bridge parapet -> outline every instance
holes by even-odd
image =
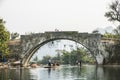
[[[76,36],[77,37],[78,36],[78,32],[76,31],[60,31],[56,32],[50,31],[52,32],[48,31],[50,32],[45,32],[46,38],[47,39],[59,38],[63,38],[70,37],[71,38]]]

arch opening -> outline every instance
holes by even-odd
[[[69,56],[74,56],[74,58],[75,60],[74,60],[74,63],[75,63],[75,61],[77,61],[77,58],[75,58],[75,54],[80,56],[79,57],[78,60],[82,60],[83,63],[87,63],[87,61],[90,61],[90,59],[88,57],[91,57],[91,59],[92,61],[91,62],[92,64],[95,64],[96,62],[94,55],[92,54],[92,52],[89,50],[90,49],[83,45],[83,44],[80,43],[80,42],[77,42],[73,40],[69,40],[69,39],[51,39],[51,40],[46,41],[37,45],[36,47],[35,47],[30,51],[30,53],[29,53],[30,55],[28,56],[28,58],[25,63],[28,64],[30,61],[32,61],[33,58],[32,57],[34,57],[34,60],[35,60],[35,57],[36,57],[36,60],[37,60],[37,58],[39,58],[39,57],[41,58],[41,55],[43,54],[39,53],[39,49],[41,50],[42,47],[44,47],[45,45],[50,46],[48,44],[52,44],[52,46],[51,47],[53,47],[53,44],[54,44],[54,49],[56,45],[54,44],[55,41],[57,43],[57,47],[60,48],[61,46],[62,45],[62,47],[63,49],[60,50],[60,49],[57,49],[56,52],[59,53],[57,52],[58,51],[60,52],[61,51],[62,54],[64,53],[64,54],[68,54],[69,53],[68,57],[70,58],[69,60],[72,58],[73,59],[73,57],[69,57]],[[84,54],[85,55],[84,58],[89,59],[85,61],[82,58],[83,56],[81,57],[81,55],[79,54],[81,50],[85,51],[85,53],[82,54],[83,55]],[[69,51],[68,51],[65,49],[66,48],[66,46],[69,46]],[[68,45],[63,44],[64,41],[66,41],[68,43]],[[62,44],[60,44],[60,47],[58,47],[59,44],[60,43],[62,42]],[[52,48],[50,48],[51,51],[48,51],[48,52],[51,52],[52,51]],[[69,64],[71,63],[71,64],[73,64],[73,62],[71,63],[71,61],[69,61]],[[47,50],[43,50],[47,52],[48,49]],[[67,64],[68,62],[65,63],[63,64]],[[48,53],[53,56],[52,54]],[[37,55],[37,52],[39,55]],[[74,55],[72,53],[74,53]],[[36,55],[38,56],[36,57]],[[46,55],[44,55],[45,57]],[[89,64],[90,62],[88,62]],[[72,43],[72,44],[69,44]],[[59,42],[59,41],[61,41]],[[70,48],[72,48],[70,49]],[[64,56],[66,56],[64,55]],[[38,60],[40,60],[38,59]],[[41,63],[39,62],[39,63]],[[44,52],[43,52],[44,53]],[[35,57],[34,57],[35,56]],[[87,57],[86,57],[87,56]],[[81,57],[81,58],[80,57]],[[62,62],[63,63],[63,62]]]

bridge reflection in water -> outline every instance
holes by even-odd
[[[60,66],[59,68],[53,69],[43,68],[39,68],[23,69],[1,69],[0,72],[0,80],[120,80],[120,75],[119,77],[120,71],[120,67],[110,67],[112,66],[106,67],[100,67],[92,66],[88,65],[90,66],[82,66],[81,68],[77,66]]]

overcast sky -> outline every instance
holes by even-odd
[[[58,29],[64,31],[72,31],[87,32],[91,32],[98,27],[102,27],[103,28],[109,26],[111,26],[113,23],[107,21],[107,19],[104,15],[107,9],[108,5],[113,0],[0,0],[0,17],[4,19],[6,22],[6,24],[5,24],[7,28],[10,32],[17,32],[21,34],[27,33],[30,32],[40,32],[49,31],[53,31],[56,29]]]

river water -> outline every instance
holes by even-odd
[[[0,69],[0,80],[120,80],[120,67],[116,66],[112,67],[113,66],[103,67],[99,67],[91,65],[82,66],[81,68],[77,66],[71,66],[67,65],[65,66],[61,66],[57,68],[53,69],[52,67],[51,69],[45,68],[35,68],[23,69],[17,68],[19,69]]]

